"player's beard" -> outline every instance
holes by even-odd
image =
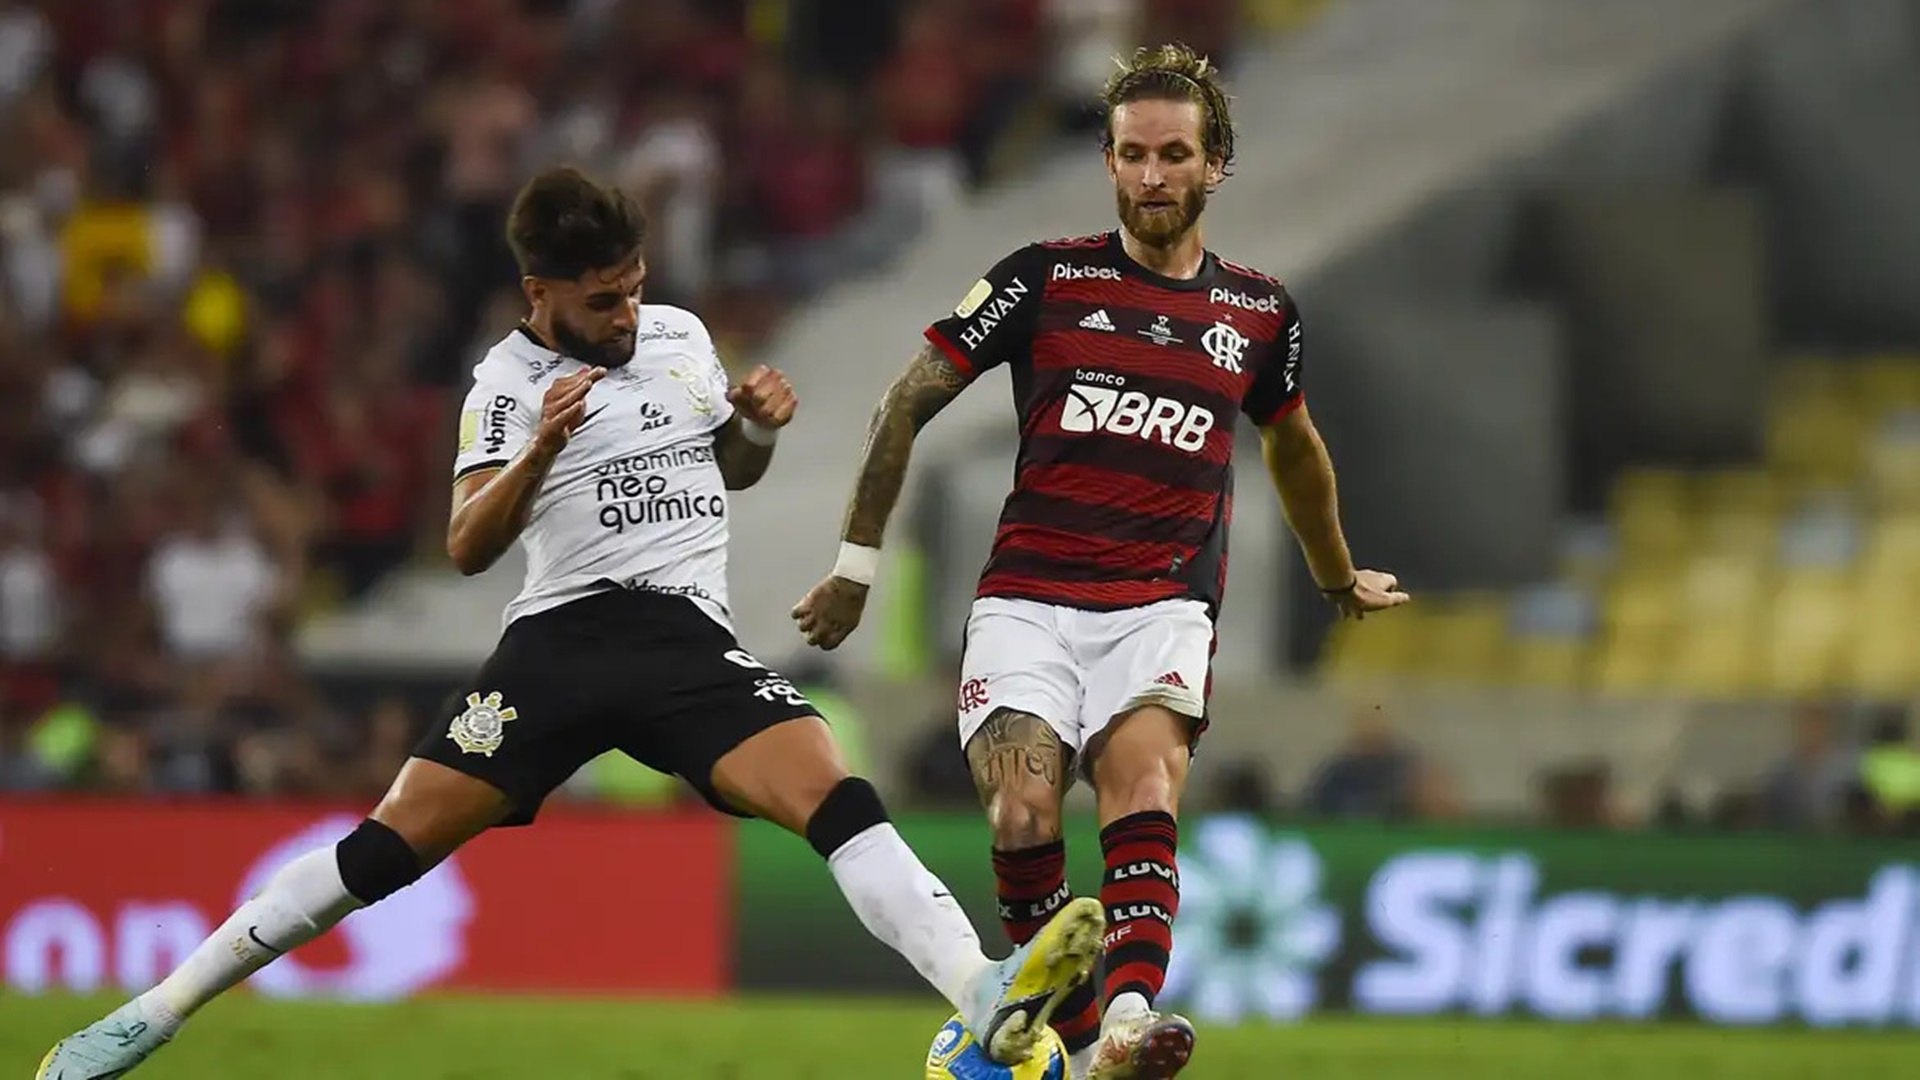
[[[1171,209],[1157,211],[1147,210],[1122,189],[1116,189],[1117,210],[1123,225],[1136,240],[1151,247],[1167,247],[1180,240],[1199,220],[1207,201],[1207,193],[1203,187],[1196,186],[1188,190]]]
[[[635,341],[631,334],[596,343],[576,330],[556,313],[549,324],[559,352],[582,362],[611,370],[624,366],[632,359]]]

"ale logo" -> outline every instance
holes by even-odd
[[[1251,1015],[1277,1020],[1295,1019],[1313,1010],[1319,999],[1319,970],[1341,945],[1340,912],[1322,900],[1323,866],[1318,852],[1302,837],[1270,833],[1255,819],[1223,815],[1202,820],[1180,850],[1181,899],[1166,993],[1206,1019],[1230,1023]]]

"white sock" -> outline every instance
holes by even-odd
[[[1120,994],[1105,1008],[1102,1018],[1102,1032],[1108,1030],[1117,1022],[1134,1018],[1151,1011],[1151,1005],[1145,997],[1137,992],[1128,991]]]
[[[861,922],[877,938],[904,956],[915,969],[957,1009],[963,1009],[966,988],[973,977],[990,964],[971,922],[941,881],[927,870],[891,824],[882,823],[863,830],[832,853],[827,862],[834,877]]]
[[[1069,1076],[1074,1080],[1085,1080],[1091,1070],[1094,1055],[1100,1044],[1097,1039],[1093,1044],[1074,1052],[1069,1055]]]
[[[201,1007],[286,952],[314,939],[364,904],[349,894],[340,876],[335,848],[330,846],[299,856],[276,872],[261,892],[243,904],[169,976],[139,998],[145,1011],[165,1028],[175,1029]]]

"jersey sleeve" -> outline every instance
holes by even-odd
[[[1045,261],[1038,245],[1029,245],[1003,258],[973,285],[950,314],[933,322],[924,333],[969,378],[1021,356],[1030,348],[1038,323]]]
[[[731,386],[730,376],[719,356],[710,332],[701,321],[695,320],[696,333],[695,337],[710,382],[716,428],[724,425],[732,419],[736,410],[728,396]]]
[[[1265,350],[1242,402],[1242,411],[1254,424],[1264,427],[1277,422],[1298,407],[1304,399],[1302,380],[1303,333],[1300,313],[1291,295],[1286,295],[1280,332],[1271,345]]]
[[[507,466],[530,440],[535,428],[537,414],[533,405],[492,381],[479,381],[468,391],[460,413],[454,475],[456,481],[475,472]]]

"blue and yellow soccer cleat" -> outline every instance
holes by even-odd
[[[1029,1060],[1052,1015],[1071,990],[1089,976],[1102,948],[1105,919],[1099,900],[1084,896],[1067,903],[1030,942],[1015,949],[1007,958],[987,966],[968,988],[966,1006],[961,1011],[967,1027],[992,1061],[1002,1064],[1016,1064]]]
[[[1049,1028],[1044,1028],[1031,1056],[1020,1064],[1008,1065],[996,1063],[988,1059],[960,1016],[955,1015],[942,1026],[930,1047],[926,1063],[926,1080],[1071,1080],[1067,1054],[1059,1036]]]
[[[161,1026],[150,1021],[139,1000],[135,999],[83,1030],[59,1042],[44,1058],[34,1080],[113,1080],[128,1073],[169,1040]]]

